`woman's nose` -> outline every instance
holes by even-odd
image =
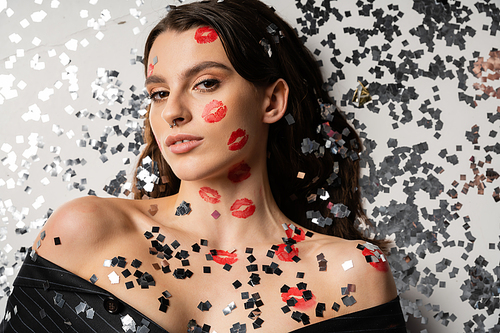
[[[175,94],[171,92],[166,103],[164,104],[164,108],[161,114],[162,119],[169,124],[171,128],[175,126],[180,126],[190,121],[191,119],[191,114],[182,96]]]

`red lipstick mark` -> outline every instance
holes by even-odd
[[[237,183],[242,181],[250,177],[250,166],[243,161],[239,163],[234,165],[229,169],[228,176],[229,180],[233,182],[233,183]]]
[[[303,297],[303,293],[307,290],[300,290],[296,287],[292,287],[286,292],[281,294],[282,299],[285,303],[286,302],[292,297],[294,297],[297,301],[297,303],[293,307],[299,310],[305,310],[309,309],[315,305],[316,303],[314,294],[311,293],[313,297],[306,301]]]
[[[218,37],[217,33],[213,28],[206,26],[205,27],[201,27],[197,29],[195,33],[195,37],[194,37],[198,44],[204,44],[214,42]]]
[[[300,231],[300,235],[290,228],[291,224],[288,224],[289,229],[286,230],[286,234],[287,238],[291,238],[297,242],[299,242],[305,240],[305,234],[304,230],[295,226],[295,229],[297,229]]]
[[[241,218],[246,218],[254,214],[256,208],[252,201],[250,199],[244,198],[236,200],[230,208],[231,213],[234,217]],[[247,208],[243,210],[238,210],[239,208],[247,206]]]
[[[232,132],[227,144],[229,146],[228,149],[232,151],[235,151],[243,148],[247,142],[248,140],[248,136],[244,130],[240,128],[236,129],[238,130]],[[236,140],[241,139],[238,141]]]
[[[217,191],[209,187],[202,187],[199,191],[199,195],[200,195],[202,199],[209,203],[215,204],[220,202],[220,200],[221,196],[219,195]]]
[[[378,271],[387,272],[389,268],[387,261],[382,260],[382,258],[385,258],[382,251],[381,250],[377,248],[378,249],[371,250],[366,247],[362,250],[362,254],[366,257],[370,257],[373,259],[377,259],[378,257],[378,262],[369,262],[372,266],[378,270]]]
[[[299,250],[294,245],[290,245],[291,249],[291,252],[289,253],[285,250],[286,244],[280,244],[278,249],[276,252],[277,255],[279,260],[287,262],[292,262],[294,257],[296,256],[298,257]]]
[[[227,108],[221,101],[213,100],[205,106],[204,110],[202,113],[202,117],[205,121],[209,123],[213,123],[218,122],[224,118],[227,112]]]
[[[237,254],[235,253],[231,253],[227,251],[219,250],[214,250],[218,253],[216,255],[212,255],[213,260],[217,263],[222,265],[229,264],[231,265],[238,261]]]
[[[154,70],[154,66],[153,64],[149,64],[148,69],[147,76],[148,78],[152,75]]]

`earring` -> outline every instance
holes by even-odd
[[[170,128],[174,128],[172,127],[176,126],[175,119],[173,122],[173,126],[172,124],[169,124]]]

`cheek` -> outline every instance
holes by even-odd
[[[240,128],[237,130],[232,132],[230,137],[227,143],[228,147],[228,149],[232,151],[236,151],[242,149],[248,141],[248,137],[249,137],[246,133],[246,131]]]
[[[215,123],[220,121],[225,117],[227,112],[227,108],[222,101],[214,100],[213,100],[205,106],[201,116],[208,123]]]

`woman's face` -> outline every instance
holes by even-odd
[[[208,27],[200,27],[183,32],[167,31],[158,36],[153,45],[149,54],[146,87],[151,97],[150,121],[153,132],[164,157],[180,180],[198,180],[216,177],[228,180],[228,170],[242,162],[248,166],[265,159],[268,126],[262,120],[266,107],[265,89],[260,89],[244,79],[234,70],[215,31]]]

